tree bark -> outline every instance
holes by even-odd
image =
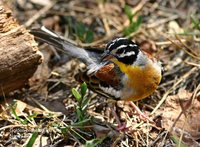
[[[4,7],[0,1],[0,95],[9,94],[11,91],[22,88],[28,81],[29,78],[33,75],[36,70],[38,66],[42,61],[42,54],[38,51],[37,44],[34,40],[33,36],[29,34],[27,30],[22,26],[19,25],[13,17],[11,11],[5,5]]]

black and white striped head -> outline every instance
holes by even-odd
[[[108,57],[113,57],[117,59],[118,61],[123,63],[129,65],[133,64],[136,60],[140,50],[138,46],[135,43],[128,39],[124,38],[116,38],[107,44],[106,48],[103,59],[104,58],[106,57],[108,60]]]

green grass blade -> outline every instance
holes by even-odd
[[[80,102],[82,98],[80,93],[74,88],[72,88],[72,93],[74,97],[75,97],[78,102]]]
[[[34,132],[31,137],[29,141],[28,142],[27,147],[32,147],[39,134],[38,132]]]
[[[84,83],[82,83],[81,88],[81,94],[83,98],[86,94],[87,89],[87,85],[84,81]]]

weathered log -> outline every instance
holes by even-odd
[[[18,89],[22,88],[28,81],[29,78],[33,75],[36,70],[38,66],[42,61],[42,54],[38,51],[37,44],[34,40],[33,36],[29,34],[27,30],[22,26],[20,26],[14,18],[13,18],[11,10],[9,9],[0,2],[0,95],[7,94],[12,91]]]

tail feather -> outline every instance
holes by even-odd
[[[34,35],[34,37],[48,44],[53,46],[57,49],[60,50],[65,53],[72,57],[80,59],[83,62],[91,67],[92,65],[97,66],[98,63],[99,65],[99,60],[98,58],[94,58],[92,57],[96,55],[94,54],[98,54],[96,53],[88,51],[82,48],[80,48],[74,45],[68,41],[67,41],[63,39],[53,32],[47,29],[44,26],[39,29],[33,29],[29,32]],[[98,57],[99,57],[99,55],[95,56]]]

